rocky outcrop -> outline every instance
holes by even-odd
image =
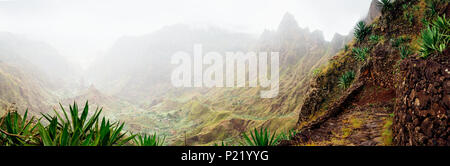
[[[429,146],[435,146],[437,145],[450,146],[450,124],[449,120],[450,112],[450,65],[449,63],[450,53],[448,49],[443,56],[426,59],[412,59],[404,61],[401,66],[401,75],[404,76],[400,81],[397,91],[398,96],[397,101],[397,106],[395,109],[395,115],[393,131],[395,136],[393,141],[395,145],[420,146],[424,145]]]
[[[368,14],[365,20],[365,22],[370,24],[371,23],[378,17],[381,16],[381,8],[378,3],[380,1],[378,0],[372,0],[369,10]]]

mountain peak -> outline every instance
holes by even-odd
[[[290,32],[290,31],[299,29],[299,26],[295,18],[291,13],[287,12],[283,17],[282,21],[280,23],[278,28],[278,32]]]

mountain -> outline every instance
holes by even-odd
[[[0,60],[5,63],[18,68],[27,73],[33,73],[41,79],[48,83],[45,87],[58,92],[59,95],[68,96],[67,94],[73,94],[75,90],[79,87],[79,79],[80,75],[77,74],[78,69],[65,58],[59,54],[57,50],[50,45],[44,42],[31,39],[21,35],[18,35],[6,32],[0,32]]]
[[[171,72],[177,66],[169,64],[172,55],[179,51],[183,51],[192,54],[194,44],[202,44],[203,52],[216,51],[218,52],[247,50],[255,38],[251,35],[229,32],[215,27],[203,28],[194,28],[187,25],[177,24],[179,25],[168,26],[151,34],[137,37],[126,37],[119,39],[105,56],[94,63],[93,67],[89,69],[90,73],[88,74],[90,82],[101,90],[111,94],[119,95],[132,100],[151,100],[156,96],[164,94],[171,86],[170,80]]]
[[[260,88],[216,88],[185,92],[167,96],[162,102],[151,108],[159,111],[170,110],[171,119],[174,124],[172,128],[174,135],[173,144],[178,145],[184,144],[184,134],[186,131],[186,143],[190,145],[209,145],[223,141],[231,143],[236,143],[240,138],[241,133],[259,127],[267,127],[272,130],[276,130],[280,132],[284,132],[294,127],[296,118],[297,111],[303,102],[303,97],[307,89],[310,79],[314,73],[314,68],[323,64],[321,60],[334,54],[339,50],[336,45],[343,45],[344,37],[341,39],[336,38],[333,43],[325,41],[323,35],[320,31],[311,32],[307,29],[299,27],[295,19],[291,14],[287,13],[283,18],[278,29],[274,31],[267,30],[263,32],[257,42],[250,50],[258,52],[279,52],[280,56],[280,87],[278,96],[270,99],[262,99],[259,95]],[[173,107],[159,107],[170,102]],[[183,98],[180,102],[179,98]]]
[[[423,0],[408,1],[398,0],[389,5],[383,7],[381,16],[366,26],[370,32],[366,35],[354,40],[347,45],[348,49],[340,52],[334,56],[312,81],[304,102],[301,107],[296,128],[299,132],[291,140],[283,141],[281,145],[352,145],[363,146],[386,145],[432,146],[439,145],[450,145],[449,122],[448,85],[450,75],[448,71],[450,55],[448,49],[431,53],[430,57],[425,56],[426,52],[418,50],[423,49],[422,33],[426,33],[426,22],[432,23],[438,21],[438,17],[449,13],[448,2],[430,1],[428,6]],[[434,33],[448,33],[448,24],[447,31],[443,30]]]

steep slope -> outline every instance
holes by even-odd
[[[307,29],[303,29],[299,27],[295,19],[291,14],[287,13],[283,18],[277,31],[265,31],[261,36],[257,44],[254,48],[258,52],[269,52],[274,51],[280,53],[280,91],[277,97],[269,99],[262,99],[259,95],[260,88],[215,88],[201,92],[190,99],[188,105],[181,108],[181,112],[186,112],[187,119],[179,121],[178,124],[182,123],[193,124],[179,129],[179,132],[187,131],[187,143],[197,145],[209,144],[224,141],[230,143],[236,143],[240,138],[241,133],[254,128],[263,127],[267,127],[273,131],[284,132],[288,130],[294,126],[297,112],[303,101],[303,96],[306,92],[306,87],[308,87],[308,80],[312,77],[314,66],[320,66],[324,61],[319,61],[336,53],[338,45],[343,45],[345,36],[337,37],[331,42],[327,42],[320,31],[311,32]],[[184,135],[179,135],[175,144],[184,144]],[[192,107],[192,105],[197,105],[202,107]],[[201,113],[192,113],[201,110]]]
[[[370,25],[372,31],[359,41],[355,40],[349,44],[348,49],[337,54],[313,81],[304,104],[301,109],[297,125],[299,132],[291,141],[282,141],[283,145],[425,145],[449,145],[448,101],[446,97],[448,80],[449,56],[448,51],[434,55],[428,59],[420,57],[421,31],[426,27],[425,22],[431,22],[440,15],[449,14],[448,2],[428,0],[415,0],[411,1],[397,0],[389,7],[383,7],[382,16]],[[341,88],[345,79],[342,75],[354,71],[354,79],[348,88]],[[361,58],[362,53],[367,58]]]
[[[172,87],[170,80],[171,72],[177,66],[170,63],[171,56],[177,52],[181,51],[192,53],[195,44],[201,44],[204,52],[214,51],[222,53],[226,51],[246,51],[255,40],[253,36],[246,34],[229,32],[225,30],[213,27],[205,28],[196,28],[186,25],[179,24],[162,28],[162,29],[147,35],[135,37],[126,37],[119,39],[106,55],[96,61],[88,74],[90,82],[102,91],[111,94],[120,96],[137,102],[153,100],[158,96],[162,95]]]
[[[0,60],[8,64],[16,67],[27,73],[33,73],[49,83],[48,88],[52,88],[53,90],[72,89],[76,88],[78,85],[76,72],[76,68],[64,57],[59,54],[55,48],[44,42],[34,40],[23,36],[5,32],[0,32]]]
[[[47,89],[48,83],[43,80],[38,76],[32,74],[10,65],[0,61],[0,114],[4,115],[2,111],[3,111],[8,107],[15,105],[21,112],[28,108],[31,113],[36,115],[40,112],[46,112],[50,110],[49,105],[55,102],[55,96]]]

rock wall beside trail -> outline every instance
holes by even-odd
[[[441,57],[430,57],[426,60],[420,59],[410,59],[403,62],[400,67],[400,76],[404,77],[399,80],[397,92],[397,99],[395,111],[395,116],[393,128],[394,137],[393,141],[395,145],[408,146],[435,146],[437,145],[450,146],[450,124],[449,120],[450,110],[450,66],[449,64],[450,52],[448,49]]]

